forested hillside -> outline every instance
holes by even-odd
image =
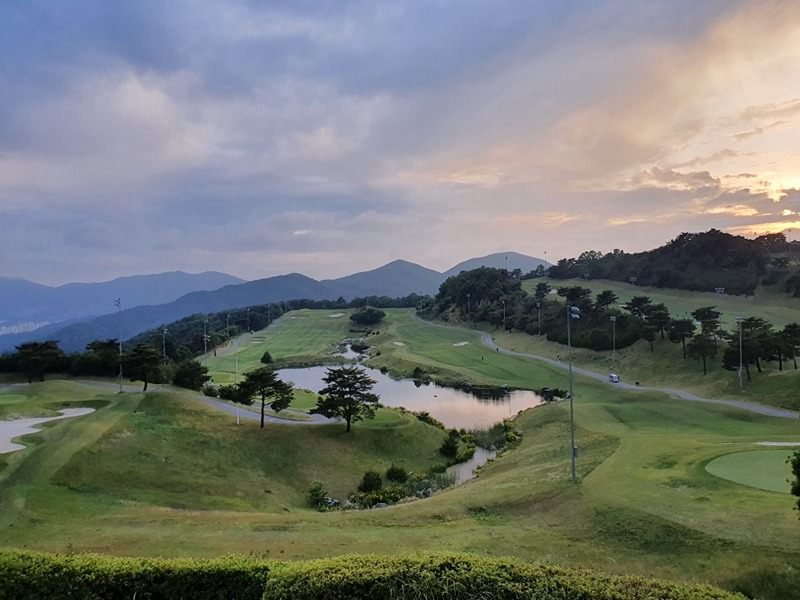
[[[735,295],[752,294],[759,285],[777,285],[784,291],[796,296],[800,293],[800,243],[787,241],[783,233],[763,235],[752,240],[713,229],[702,233],[683,233],[663,246],[647,252],[629,253],[616,249],[606,254],[596,251],[585,251],[576,258],[562,259],[549,269],[548,275],[555,279],[581,278],[588,279],[604,279],[629,282],[644,286],[682,289],[694,291],[713,291],[723,287],[726,293]]]

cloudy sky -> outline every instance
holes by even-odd
[[[172,270],[217,270],[252,279],[297,271],[321,279],[373,269],[399,257],[442,272],[466,258],[510,250],[554,261],[589,249],[639,251],[659,246],[682,232],[717,228],[745,236],[783,230],[793,240],[800,229],[800,3],[793,0],[609,0],[605,2],[558,0],[258,1],[236,0],[2,0],[0,12],[0,276],[18,276],[50,285]]]

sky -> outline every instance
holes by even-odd
[[[783,231],[793,240],[800,229],[800,2],[789,0],[610,0],[603,2],[559,0],[258,1],[238,0],[1,0],[0,19],[0,275],[54,285],[168,271],[223,271],[249,280],[296,272],[321,280],[373,269],[400,258],[441,272],[468,258],[511,250],[553,262],[588,250],[637,252],[661,246],[681,233],[715,228],[746,237]]]

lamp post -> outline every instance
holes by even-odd
[[[165,327],[162,332],[162,355],[165,359],[166,357],[166,344],[165,342],[168,331]]]
[[[567,306],[567,313],[568,354],[569,386],[570,420],[571,463],[571,478],[573,483],[576,483],[576,463],[577,449],[575,445],[574,411],[573,390],[572,358],[571,349],[571,320],[580,318],[580,312],[578,308],[573,306]]]
[[[541,302],[537,302],[536,304],[538,315],[538,336],[540,339],[541,335]]]
[[[121,313],[122,307],[121,298],[115,299],[115,304],[118,308],[119,322],[119,335],[118,346],[119,368],[118,380],[119,386],[119,393],[122,393],[122,379],[123,375],[122,370],[122,320]]]
[[[208,352],[207,347],[209,339],[210,341],[210,336],[207,335],[207,317],[203,323],[203,331],[204,331],[203,335],[204,349],[204,365],[207,367]]]
[[[743,388],[743,357],[742,334],[742,326],[744,319],[738,315],[735,319],[738,326],[739,342],[739,363],[738,376],[740,392]]]
[[[617,316],[610,316],[609,319],[612,325],[612,362],[615,362],[616,356],[616,352],[615,329],[615,325],[617,320]]]

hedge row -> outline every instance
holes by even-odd
[[[90,555],[64,556],[15,551],[0,551],[0,597],[21,600],[46,598],[115,599],[212,598],[284,600],[387,599],[435,599],[618,600],[732,600],[744,597],[709,586],[677,584],[637,577],[621,577],[592,572],[528,564],[512,559],[493,559],[461,554],[385,557],[355,555],[299,562],[266,561],[247,558],[229,558],[210,560],[125,559]]]

